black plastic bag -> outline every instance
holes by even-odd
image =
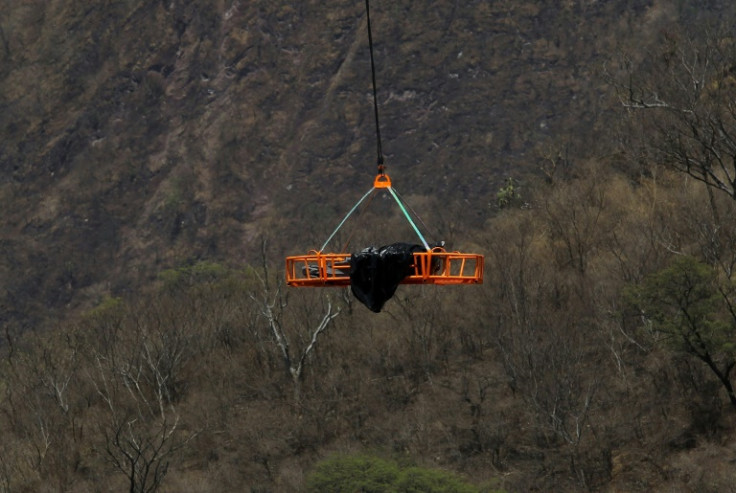
[[[413,257],[414,252],[421,252],[426,250],[420,245],[404,243],[396,243],[380,247],[369,247],[356,254],[351,254],[350,267],[351,289],[356,298],[372,311],[379,313],[386,301],[390,299],[403,279],[412,273]]]

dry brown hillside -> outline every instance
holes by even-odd
[[[471,491],[734,492],[736,453],[736,269],[736,168],[734,7],[727,1],[610,0],[371,1],[383,149],[392,183],[426,222],[430,238],[485,255],[485,283],[476,287],[401,286],[380,314],[371,313],[346,290],[283,287],[283,257],[317,248],[372,182],[377,164],[364,2],[354,1],[122,0],[118,1],[0,0],[0,491],[317,492],[315,478],[330,458],[379,457],[408,472],[400,491],[422,491],[454,474]],[[389,201],[377,199],[350,229],[353,248],[413,239],[412,232]]]
[[[163,269],[202,258],[238,263],[255,261],[260,237],[269,236],[271,260],[318,245],[371,181],[375,168],[375,146],[364,8],[361,2],[138,2],[5,2],[2,6],[0,65],[0,128],[2,132],[0,171],[3,318],[33,327],[50,310],[92,302],[102,295],[132,292]],[[541,156],[559,147],[573,149],[576,156],[597,153],[591,144],[608,131],[603,116],[611,104],[598,71],[620,39],[652,32],[678,12],[640,1],[548,5],[543,2],[434,2],[377,3],[373,6],[380,107],[387,164],[396,184],[446,236],[441,210],[454,218],[456,230],[472,232],[493,212],[494,195],[509,176],[517,179],[536,170]]]

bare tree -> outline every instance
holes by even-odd
[[[4,441],[12,444],[5,454],[14,456],[15,460],[3,459],[3,467],[7,470],[15,469],[11,479],[17,481],[24,468],[18,465],[25,462],[32,467],[32,474],[23,480],[28,481],[38,480],[56,485],[60,489],[68,489],[73,481],[75,462],[78,458],[82,435],[83,421],[80,417],[80,395],[78,382],[80,359],[83,348],[71,330],[57,328],[55,332],[42,337],[28,334],[22,345],[8,354],[2,379],[5,385],[1,409],[5,424],[9,425],[4,434]]]
[[[2,41],[3,50],[6,57],[9,57],[11,53],[10,52],[10,48],[8,40],[6,35],[2,26],[0,26],[0,41]]]
[[[260,293],[251,293],[250,297],[260,308],[261,314],[268,324],[269,330],[275,342],[288,373],[293,383],[294,399],[298,407],[301,403],[301,386],[305,365],[310,355],[315,349],[319,336],[329,327],[331,321],[340,314],[340,308],[333,313],[331,301],[327,297],[325,312],[316,328],[309,330],[308,343],[306,339],[301,350],[294,351],[289,337],[284,327],[286,310],[288,303],[287,299],[282,290],[282,285],[279,280],[275,288],[271,288],[266,252],[267,239],[262,239],[261,248],[262,269],[263,275],[254,272],[260,283]],[[307,321],[310,317],[310,313],[301,318]]]
[[[538,437],[543,438],[547,446],[567,451],[571,470],[580,486],[589,487],[588,471],[594,466],[592,462],[581,459],[580,451],[592,442],[594,422],[591,417],[597,405],[603,370],[589,368],[591,359],[605,361],[596,352],[595,302],[591,293],[585,293],[581,286],[590,286],[585,280],[591,275],[574,259],[595,254],[593,247],[579,247],[571,240],[564,248],[571,254],[570,262],[548,262],[550,244],[559,243],[558,234],[574,235],[582,245],[590,245],[599,240],[595,224],[600,224],[601,209],[596,194],[592,194],[596,199],[589,210],[581,208],[568,212],[572,225],[562,226],[553,215],[532,215],[527,211],[519,211],[505,223],[499,222],[491,252],[487,257],[491,282],[497,288],[485,305],[491,309],[487,319],[494,320],[496,344],[510,389],[524,401]],[[571,186],[562,191],[570,194],[569,202],[577,196]],[[575,233],[573,224],[584,225]]]
[[[705,35],[666,31],[660,45],[638,62],[627,61],[625,72],[616,83],[621,104],[631,112],[645,141],[643,147],[662,163],[736,199],[736,46],[729,31],[708,30]]]
[[[127,478],[130,493],[156,492],[164,478],[174,454],[195,436],[180,429],[179,415],[170,401],[158,369],[150,366],[153,361],[143,356],[132,362],[99,354],[95,355],[96,373],[89,375],[104,406],[104,416],[102,430],[105,441],[105,451],[112,464]],[[149,370],[160,376],[155,382],[145,381],[142,376]]]
[[[106,336],[100,339],[87,365],[87,375],[101,404],[99,423],[104,440],[104,450],[112,465],[127,478],[130,493],[155,492],[160,486],[176,453],[188,444],[198,433],[183,428],[175,405],[180,397],[174,390],[184,359],[191,353],[184,348],[192,345],[191,328],[185,327],[164,300],[157,303],[139,306],[136,310],[123,310],[123,316],[116,306],[111,314],[114,323],[106,324],[104,316],[95,321]]]
[[[340,314],[340,309],[332,313],[332,302],[328,299],[324,314],[321,320],[314,329],[310,330],[309,342],[300,350],[294,351],[291,345],[289,338],[283,326],[283,310],[286,306],[285,300],[281,295],[280,285],[272,296],[268,293],[268,285],[264,282],[260,300],[252,293],[251,298],[260,305],[262,314],[266,320],[270,331],[279,350],[294,387],[294,400],[298,405],[301,401],[301,383],[306,362],[310,354],[315,348],[319,337],[329,326],[331,321]]]
[[[610,202],[607,198],[604,190],[594,175],[590,180],[558,185],[558,189],[545,198],[544,211],[555,249],[555,254],[560,264],[572,267],[582,275],[586,274],[590,257],[595,257],[596,249],[605,243],[603,224],[610,208]]]

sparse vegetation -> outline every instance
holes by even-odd
[[[376,47],[385,150],[392,179],[454,248],[486,254],[483,286],[401,286],[380,315],[367,312],[345,289],[286,289],[280,271],[284,254],[318,246],[372,179],[373,146],[362,10],[355,2],[121,2],[90,7],[79,2],[0,2],[0,252],[0,491],[266,492],[297,491],[728,491],[733,488],[736,347],[734,297],[736,250],[732,33],[716,29],[719,20],[731,28],[735,14],[729,2],[605,2],[427,2],[374,4]],[[352,244],[397,234],[400,218],[379,202],[361,225]],[[682,25],[715,26],[693,35]]]

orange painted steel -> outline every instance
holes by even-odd
[[[383,173],[379,173],[374,180],[374,188],[378,189],[389,188],[391,187],[391,182],[390,178],[387,174]]]
[[[286,257],[286,272],[287,284],[291,286],[345,286],[350,285],[350,254],[320,253],[322,252],[313,251],[306,255]]]
[[[484,257],[481,255],[456,252],[447,252],[439,247],[430,251],[415,252],[411,274],[402,280],[401,284],[430,284],[445,285],[478,284],[483,282]],[[350,253],[324,253],[313,251],[306,255],[286,257],[286,276],[288,285],[298,287],[350,286]]]

